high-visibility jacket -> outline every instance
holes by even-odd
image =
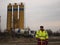
[[[42,40],[48,39],[48,35],[47,31],[43,30],[45,31],[38,30],[36,33],[36,38],[38,38]]]

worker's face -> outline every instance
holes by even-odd
[[[44,30],[44,28],[39,28],[42,30]]]

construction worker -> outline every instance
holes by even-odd
[[[38,45],[47,45],[48,43],[48,35],[47,31],[45,31],[43,26],[40,26],[40,30],[36,31],[36,35],[35,36],[37,40]]]

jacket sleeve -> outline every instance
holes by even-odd
[[[48,34],[46,30],[46,40],[48,40]]]
[[[36,33],[35,37],[38,38],[38,34],[39,35],[37,30]]]

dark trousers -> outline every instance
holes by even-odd
[[[45,41],[42,41],[38,42],[38,45],[46,45],[46,42]]]
[[[37,45],[47,45],[47,42],[44,40],[38,40],[37,44],[38,43]]]

